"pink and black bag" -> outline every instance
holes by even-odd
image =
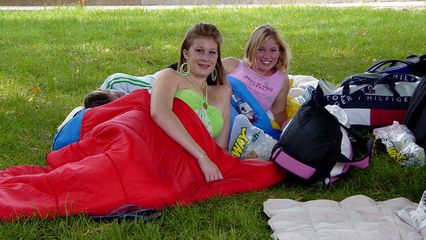
[[[337,180],[347,173],[351,167],[364,168],[368,168],[373,144],[372,139],[363,140],[349,137],[347,129],[339,123],[337,119],[323,107],[312,100],[302,105],[298,112],[287,125],[283,131],[278,143],[274,146],[271,157],[274,162],[304,182],[309,184],[320,183],[327,185]],[[363,149],[364,156],[355,161],[355,156],[359,156],[359,149]]]

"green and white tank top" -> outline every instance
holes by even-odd
[[[208,104],[204,98],[201,95],[190,89],[179,89],[176,93],[176,97],[182,100],[190,106],[194,110],[208,130],[210,134],[213,138],[217,137],[222,129],[224,120],[220,111],[217,107]],[[207,106],[206,109],[202,106]]]

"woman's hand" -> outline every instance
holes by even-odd
[[[188,133],[180,120],[172,110],[174,97],[179,86],[180,77],[177,72],[170,69],[163,71],[154,83],[152,89],[150,110],[151,116],[155,123],[165,131],[165,133],[179,144],[194,157],[198,157],[198,163],[204,175],[207,182],[223,179],[223,176],[218,168],[208,157],[203,150]],[[198,154],[203,153],[201,156]]]
[[[204,155],[197,159],[197,160],[200,167],[204,175],[206,181],[208,182],[212,181],[224,179],[222,174],[216,165],[211,161],[207,155]]]

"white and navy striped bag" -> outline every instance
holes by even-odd
[[[330,105],[337,105],[345,111],[351,126],[378,127],[390,125],[395,121],[402,123],[411,98],[416,87],[421,80],[421,77],[413,75],[400,73],[361,73],[350,76],[343,81],[339,88],[324,80],[320,80],[315,91],[314,96],[315,100],[323,106]]]

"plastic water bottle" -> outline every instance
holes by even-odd
[[[241,98],[234,94],[232,95],[232,99],[236,105],[237,106],[235,106],[238,113],[242,114],[247,117],[247,118],[250,122],[254,122],[257,120],[257,116],[255,112],[254,111],[245,100]]]

